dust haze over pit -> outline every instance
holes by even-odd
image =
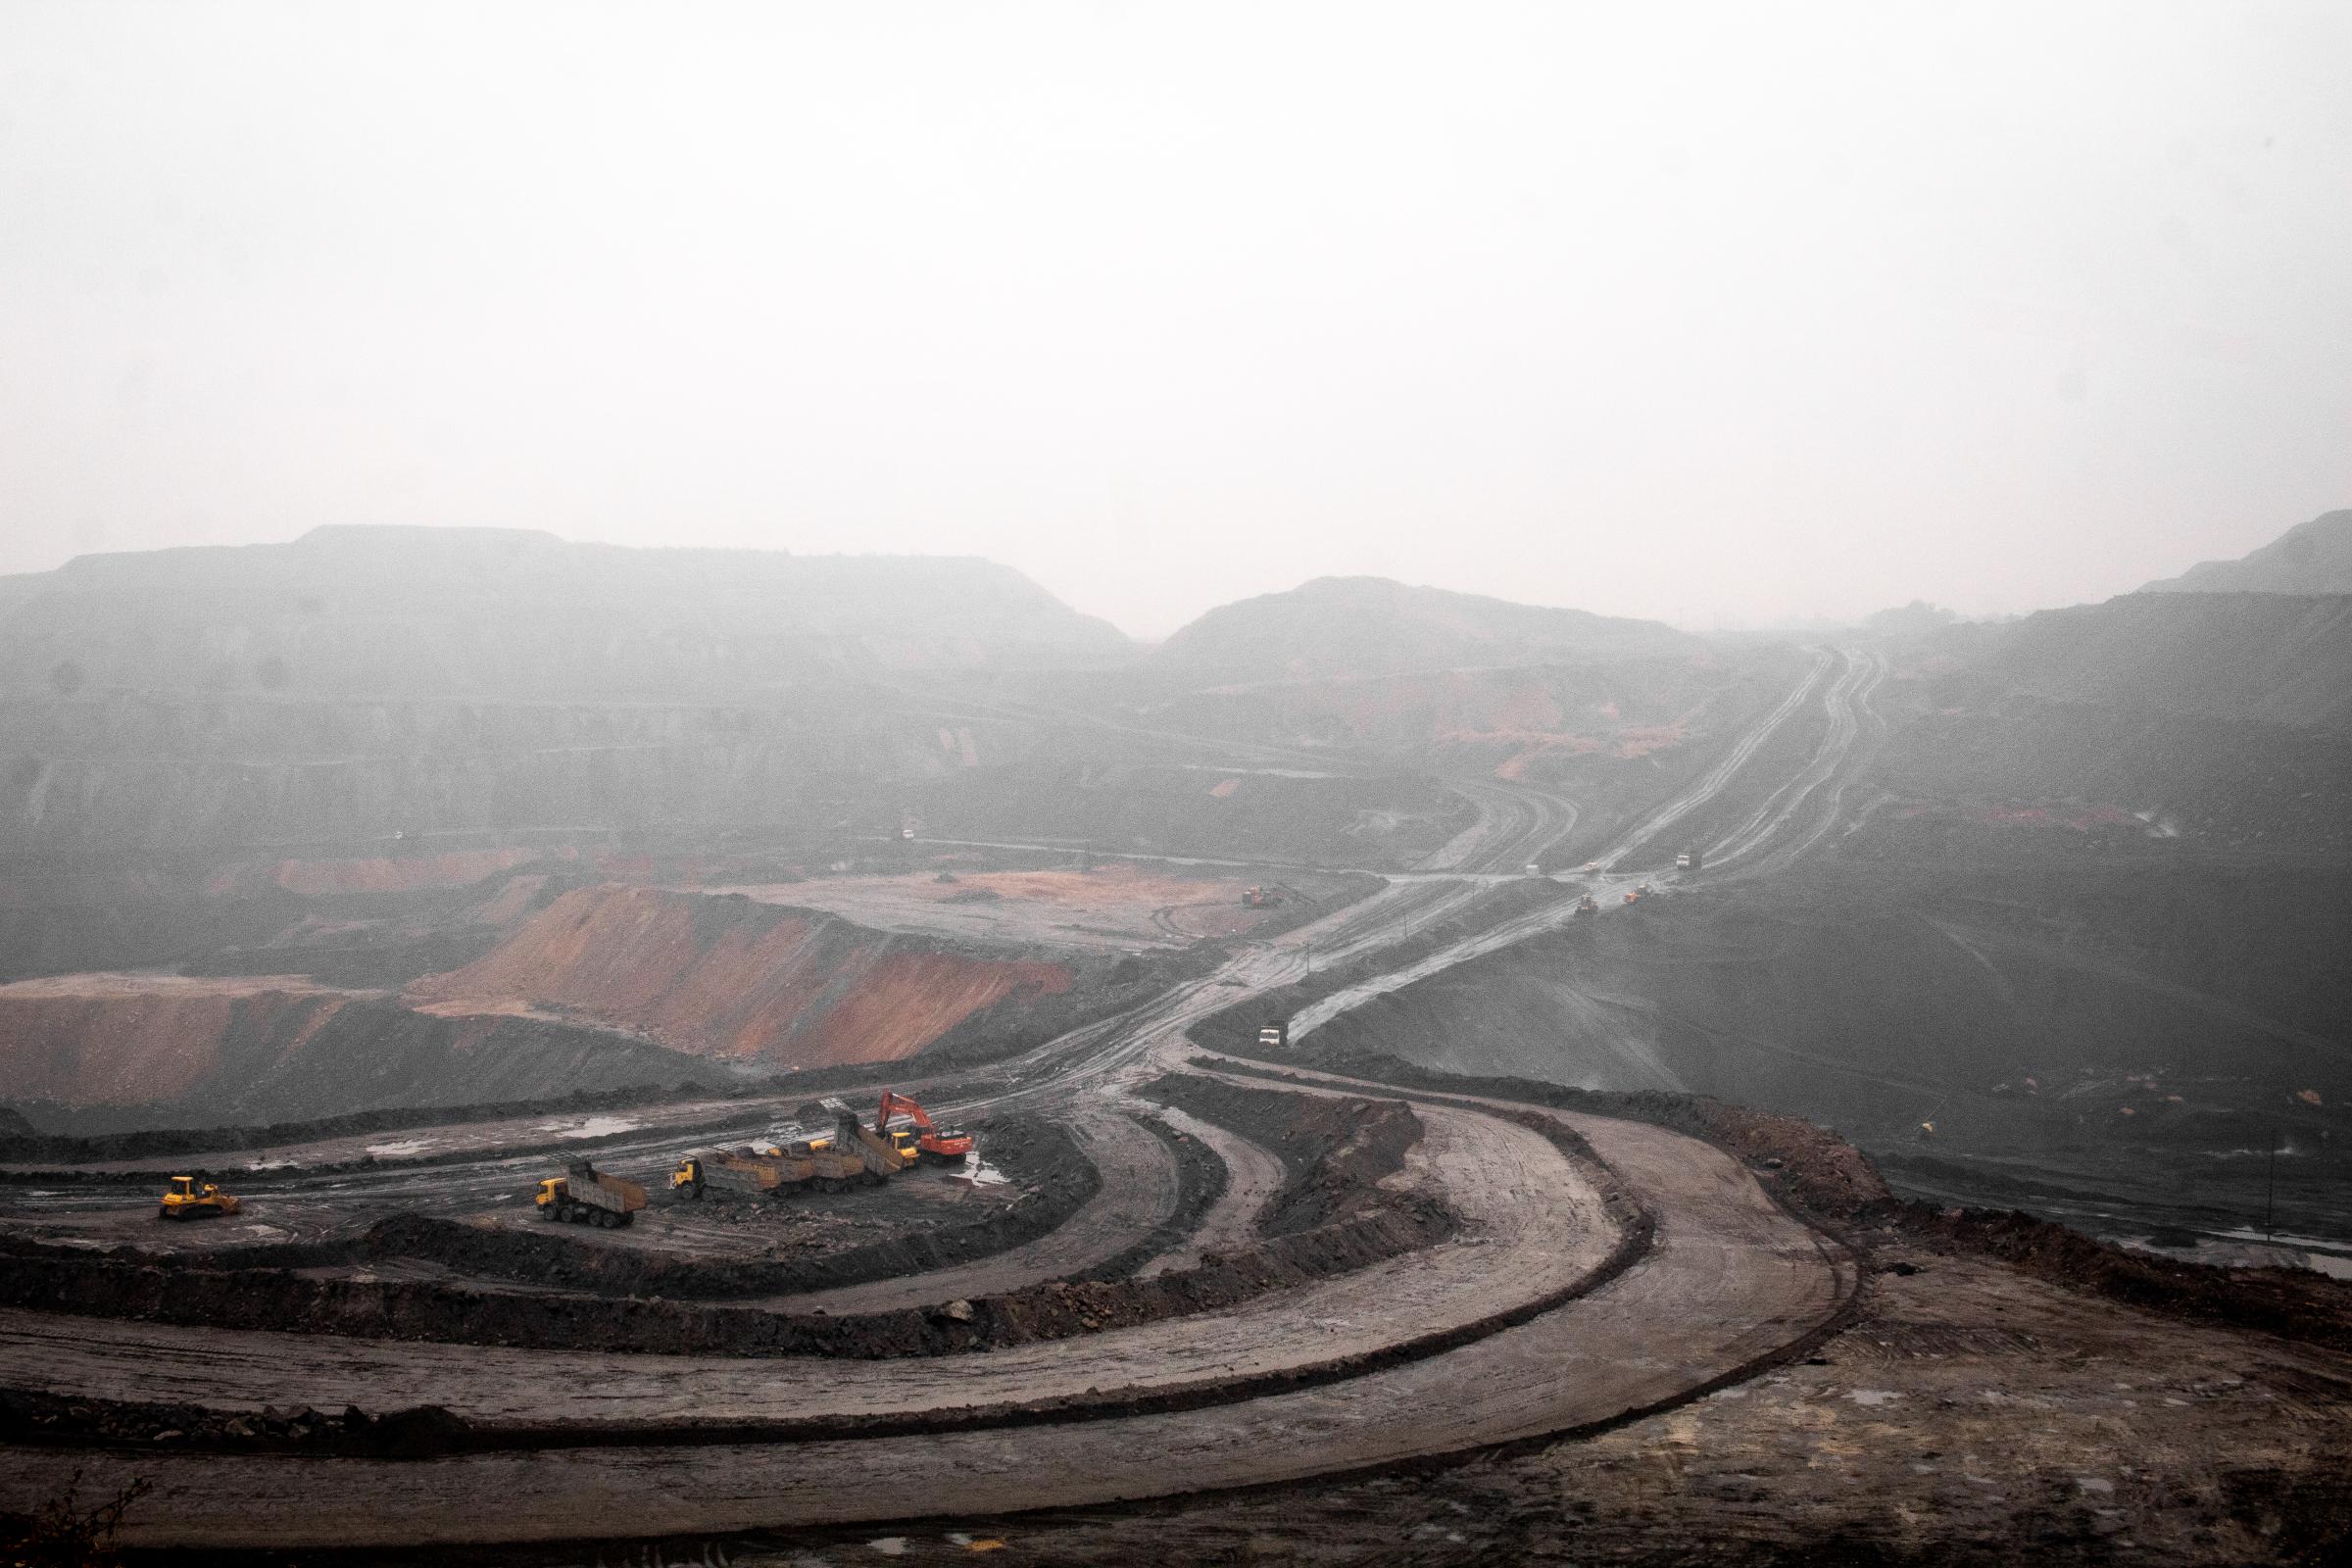
[[[2352,493],[2351,103],[2333,77],[2352,50],[2352,16],[2337,6],[2084,6],[744,8],[11,6],[0,22],[0,571],[44,570],[80,552],[287,539],[326,522],[493,523],[616,543],[982,555],[1017,566],[1081,610],[1156,638],[1216,603],[1357,572],[1700,627],[1859,615],[1922,596],[1983,613],[2100,598],[2257,545]]]

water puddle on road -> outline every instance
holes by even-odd
[[[2352,1252],[2339,1241],[2283,1233],[2266,1233],[2247,1226],[2197,1239],[2193,1246],[2161,1245],[2155,1238],[2122,1238],[2121,1245],[2130,1250],[2224,1268],[2264,1267],[2306,1268],[2338,1280],[2352,1279]]]
[[[633,1119],[613,1116],[594,1116],[575,1123],[557,1121],[539,1124],[534,1130],[540,1133],[566,1139],[581,1139],[603,1137],[637,1130],[643,1123]]]
[[[963,1171],[956,1173],[951,1179],[963,1182],[975,1188],[1007,1184],[1009,1179],[999,1170],[974,1154],[967,1156],[967,1164]]]
[[[395,1141],[368,1146],[366,1152],[370,1156],[376,1158],[394,1158],[410,1156],[423,1152],[433,1147],[434,1140],[421,1138]]]

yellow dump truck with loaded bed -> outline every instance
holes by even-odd
[[[671,1189],[683,1198],[701,1199],[709,1189],[754,1197],[785,1196],[814,1179],[816,1159],[813,1150],[797,1153],[780,1146],[762,1150],[747,1148],[689,1155],[680,1161],[670,1180]]]
[[[583,1159],[570,1164],[565,1176],[544,1180],[538,1186],[535,1200],[541,1220],[593,1224],[607,1229],[632,1224],[634,1213],[646,1206],[647,1195],[642,1185],[596,1171],[591,1163]]]

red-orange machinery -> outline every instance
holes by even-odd
[[[884,1091],[875,1125],[876,1131],[887,1136],[893,1116],[905,1114],[917,1129],[915,1143],[920,1155],[937,1160],[961,1160],[973,1151],[974,1141],[970,1135],[956,1129],[939,1127],[919,1103],[893,1091]]]

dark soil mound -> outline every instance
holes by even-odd
[[[2302,595],[2352,594],[2352,509],[2328,513],[2289,529],[2278,539],[2235,560],[2201,562],[2177,577],[2144,584],[2141,593],[2208,593],[2250,592]]]
[[[2247,593],[2131,594],[2096,605],[2042,612],[1997,631],[1963,670],[1939,683],[1945,700],[1976,707],[2004,693],[2024,693],[2067,703],[2285,724],[2342,726],[2352,719],[2352,597]]]
[[[2352,1350],[2352,1282],[2337,1281],[2308,1270],[2268,1268],[2223,1269],[2126,1250],[2029,1214],[1906,1203],[1895,1218],[1902,1231],[1945,1250],[1990,1256],[2062,1287],[2139,1307]],[[2341,1395],[2352,1398],[2352,1384]]]
[[[1298,1235],[1377,1206],[1405,1201],[1377,1184],[1402,1167],[1404,1155],[1420,1139],[1419,1119],[1402,1102],[1353,1100],[1249,1089],[1190,1074],[1169,1074],[1149,1085],[1144,1093],[1204,1120],[1234,1128],[1281,1157],[1288,1176],[1268,1206],[1259,1229],[1267,1237]]]

